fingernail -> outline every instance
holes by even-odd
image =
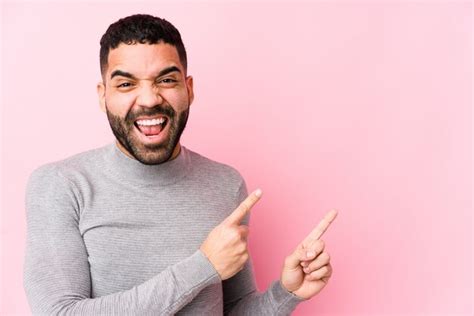
[[[260,188],[255,191],[255,195],[258,197],[261,197],[262,193],[262,191]]]
[[[306,253],[307,258],[310,258],[314,256],[315,254],[315,252],[311,251],[310,251]]]

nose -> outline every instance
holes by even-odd
[[[162,103],[163,99],[160,93],[159,88],[152,84],[146,84],[148,85],[143,85],[140,90],[136,101],[139,106],[148,107],[154,107]]]

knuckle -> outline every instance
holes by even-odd
[[[325,269],[326,268],[322,267],[321,268],[316,270],[311,273],[311,276],[316,279],[322,278],[320,277],[326,273],[325,270]]]
[[[247,249],[247,246],[245,242],[242,242],[238,245],[237,250],[240,253],[245,253]]]
[[[329,262],[330,260],[330,255],[326,252],[322,252],[320,255],[322,261],[325,262]]]
[[[233,227],[229,229],[229,235],[232,240],[240,239],[240,233],[238,229]]]
[[[324,249],[324,241],[320,240],[319,239],[317,244],[316,245],[316,249],[317,247],[318,251],[323,251]]]

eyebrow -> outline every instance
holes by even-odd
[[[136,79],[136,77],[132,74],[125,71],[120,70],[116,70],[112,72],[111,75],[110,79],[114,78],[116,76],[120,76],[132,79]],[[172,72],[177,72],[181,73],[181,71],[178,67],[174,66],[170,66],[170,67],[165,68],[159,72],[158,76],[156,77],[160,77],[163,76]]]

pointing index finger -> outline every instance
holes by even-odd
[[[332,222],[333,222],[337,215],[337,211],[333,209],[327,213],[321,221],[306,238],[303,243],[306,244],[309,242],[320,239],[320,238],[328,228]]]
[[[228,224],[240,224],[240,223],[248,212],[250,211],[253,206],[260,198],[262,194],[262,193],[261,189],[257,189],[248,196],[224,221]]]

